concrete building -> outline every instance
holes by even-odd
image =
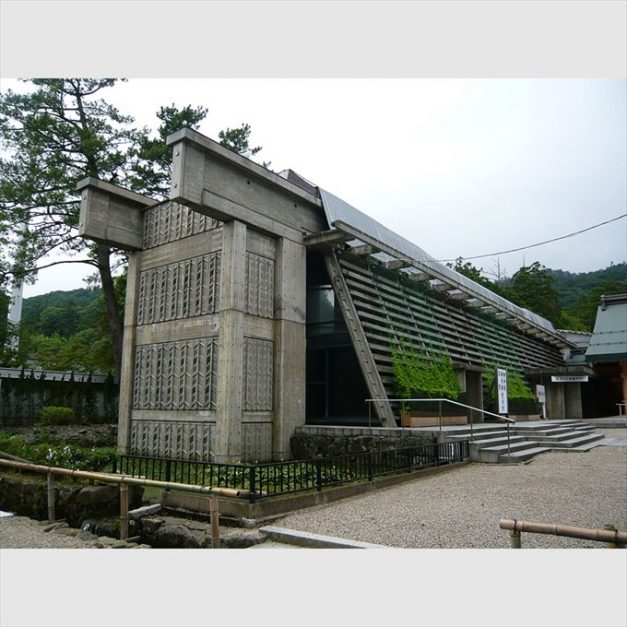
[[[309,423],[346,424],[368,415],[365,398],[387,399],[395,396],[391,346],[401,341],[450,358],[469,405],[482,407],[482,371],[497,366],[521,373],[530,385],[546,376],[550,418],[582,415],[578,383],[567,389],[549,378],[579,371],[586,365],[567,365],[565,359],[577,346],[545,319],[510,302],[431,258],[425,251],[290,170],[277,175],[190,129],[182,129],[167,139],[173,150],[171,199],[161,203],[94,179],[82,180],[81,235],[129,251],[124,350],[120,392],[119,447],[124,452],[178,458],[226,461],[283,459],[290,457],[290,439],[296,427]],[[382,399],[372,404],[373,416],[385,427],[398,426],[397,406]]]

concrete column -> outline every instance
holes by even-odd
[[[581,394],[581,383],[564,383],[565,417],[568,419],[579,419],[583,417]]]
[[[483,384],[481,374],[482,373],[474,371],[468,370],[465,372],[466,384],[466,392],[467,404],[479,409],[483,409]],[[474,424],[485,422],[484,414],[478,411],[469,410]]]
[[[546,384],[547,408],[547,419],[565,419],[564,387],[564,383],[551,383]]]
[[[223,236],[219,322],[216,415],[216,438],[214,452],[214,461],[226,463],[240,462],[242,453],[241,428],[243,401],[245,288],[246,248],[246,224],[236,221],[224,223]]]
[[[135,339],[136,333],[140,264],[139,260],[141,253],[129,253],[126,292],[122,357],[120,377],[118,432],[118,453],[127,455],[130,451],[131,416],[133,401],[133,388],[135,352]]]
[[[306,282],[306,247],[283,238],[278,241],[275,268],[274,390],[274,408],[272,453],[275,460],[284,459],[291,457],[290,440],[296,426],[305,425],[305,397],[306,389],[305,366],[306,343],[305,338]]]

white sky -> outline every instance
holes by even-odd
[[[210,111],[199,131],[217,140],[218,130],[250,123],[253,145],[263,145],[259,159],[270,160],[275,171],[289,167],[416,243],[438,259],[472,256],[520,247],[569,233],[625,213],[627,204],[627,171],[626,80],[597,79],[132,79],[102,93],[123,112],[134,116],[138,125],[157,126],[156,111],[162,105],[204,105]],[[595,270],[627,259],[627,223],[624,219],[575,237],[526,251],[499,256],[502,273],[512,274],[524,263],[539,261],[546,266],[576,272]],[[83,287],[83,266],[69,265],[42,271],[36,284],[25,289],[25,297],[53,290]],[[496,256],[472,262],[488,272],[496,270]],[[5,79],[3,88],[16,84]]]

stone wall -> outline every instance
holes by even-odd
[[[332,456],[411,447],[434,443],[437,439],[431,435],[419,434],[408,430],[377,428],[373,429],[359,428],[324,427],[298,427],[290,442],[293,459],[309,459],[317,457],[328,457]]]
[[[68,484],[57,480],[55,512],[57,519],[63,518],[72,526],[80,526],[85,519],[109,516],[119,516],[120,511],[119,496],[119,487],[115,485],[92,485]],[[40,520],[46,520],[48,515],[47,502],[47,484],[44,476],[32,476],[1,472],[0,477],[0,509]],[[141,506],[143,488],[139,486],[129,486],[129,510]]]

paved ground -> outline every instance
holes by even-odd
[[[544,453],[525,465],[474,464],[365,495],[291,514],[272,524],[291,529],[405,548],[509,548],[509,532],[499,529],[499,520],[505,518],[600,529],[609,522],[621,530],[627,530],[627,429],[599,429],[608,439],[605,444],[585,453]],[[602,548],[603,543],[535,534],[523,534],[522,546],[529,548]]]
[[[544,453],[525,465],[474,464],[328,505],[302,510],[274,522],[278,527],[402,548],[509,548],[509,534],[498,526],[499,520],[505,518],[595,528],[611,523],[621,530],[627,530],[627,428],[596,430],[607,435],[603,445],[585,453]],[[22,517],[1,517],[0,522],[0,548],[88,548],[94,546],[95,536],[72,535],[70,530],[45,532],[46,524]],[[602,548],[604,543],[523,533],[522,548]],[[294,548],[274,542],[267,542],[254,548]]]

